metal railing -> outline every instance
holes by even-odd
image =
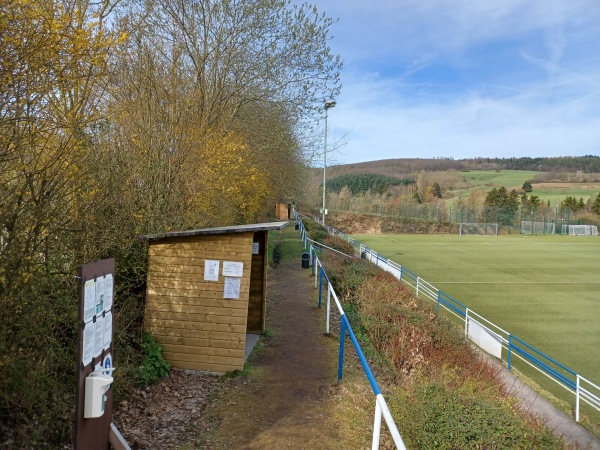
[[[406,450],[405,445],[374,376],[367,361],[335,291],[318,256],[314,247],[310,242],[314,242],[309,239],[303,224],[296,214],[296,219],[306,251],[310,251],[315,283],[315,287],[319,286],[319,293],[318,306],[322,308],[324,282],[327,291],[326,300],[326,333],[330,334],[331,309],[332,297],[340,316],[340,336],[338,370],[338,382],[342,381],[346,335],[349,336],[375,396],[375,409],[372,442],[372,450],[379,449],[382,420],[382,416],[397,449]]]
[[[437,313],[442,308],[463,322],[465,335],[485,351],[506,362],[509,371],[513,366],[515,357],[527,365],[531,367],[569,392],[575,394],[575,419],[578,423],[580,419],[580,406],[582,402],[600,412],[600,387],[571,369],[501,328],[426,281],[416,274],[405,267],[381,255],[345,234],[327,225],[328,232],[343,239],[352,244],[361,257],[373,263],[383,270],[389,272],[399,280],[412,287],[418,297],[423,297],[436,303]]]
[[[506,361],[509,371],[513,365],[512,357],[516,357],[568,391],[575,394],[576,408],[575,420],[580,421],[579,407],[582,401],[600,412],[600,388],[571,369],[494,324],[447,294],[441,291],[406,268],[382,256],[362,244],[358,244],[362,256],[382,269],[393,274],[397,278],[413,288],[417,296],[423,297],[435,302],[437,312],[442,308],[464,321],[465,335],[485,350],[498,358]],[[472,331],[477,328],[477,332]]]

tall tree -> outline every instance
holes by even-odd
[[[0,305],[0,416],[8,415],[30,425],[24,434],[39,442],[51,442],[68,428],[68,423],[52,425],[48,418],[59,417],[66,421],[69,417],[71,389],[65,380],[71,373],[75,342],[72,332],[77,320],[73,303],[75,281],[72,270],[80,262],[83,251],[80,226],[99,193],[92,178],[91,149],[91,131],[101,119],[101,102],[107,81],[107,62],[110,51],[117,45],[119,38],[106,29],[106,19],[114,4],[108,1],[67,0],[60,2],[49,0],[6,0],[0,7]]]

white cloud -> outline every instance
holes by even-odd
[[[332,133],[339,136],[349,129],[348,144],[339,159],[350,162],[398,157],[536,156],[598,154],[600,150],[600,59],[595,43],[600,42],[600,3],[596,0],[504,0],[500,2],[461,0],[383,0],[373,3],[356,0],[329,2],[321,1],[316,4],[341,21],[335,25],[333,47],[347,63],[342,75],[343,91],[329,117]]]

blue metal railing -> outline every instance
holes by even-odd
[[[372,449],[375,450],[379,448],[381,425],[381,418],[383,417],[397,449],[407,450],[395,423],[366,358],[343,309],[327,274],[316,253],[315,249],[311,244],[310,253],[313,263],[313,273],[316,281],[318,270],[319,286],[318,306],[322,308],[323,298],[323,287],[327,287],[327,310],[326,333],[329,333],[330,313],[330,299],[333,298],[340,314],[340,342],[338,362],[338,382],[342,381],[343,373],[346,334],[349,336],[369,382],[376,399],[372,444]],[[299,225],[301,237],[307,250],[309,247],[309,241],[303,224],[296,214],[296,220]]]
[[[386,271],[392,273],[398,279],[413,287],[416,291],[417,296],[423,295],[436,303],[436,312],[442,307],[460,318],[465,319],[465,331],[468,335],[469,320],[475,320],[472,316],[478,316],[480,321],[484,321],[492,328],[483,327],[489,334],[499,341],[506,351],[508,368],[510,371],[513,365],[512,356],[516,356],[548,377],[569,391],[576,394],[576,420],[579,421],[579,404],[581,399],[600,412],[600,387],[585,378],[573,370],[490,322],[472,311],[468,307],[444,292],[439,290],[405,267],[381,255],[345,234],[331,227],[326,227],[330,233],[351,243],[359,254]],[[582,379],[593,391],[582,389],[580,383]],[[304,245],[308,249],[308,240]]]

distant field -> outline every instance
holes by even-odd
[[[540,184],[533,184],[534,191],[531,193],[537,195],[545,201],[550,200],[550,205],[553,207],[559,205],[568,196],[574,196],[576,199],[583,198],[584,202],[591,198],[593,201],[600,191],[600,185],[591,183],[542,183]]]
[[[460,172],[470,187],[452,192],[456,197],[447,201],[452,204],[457,198],[463,198],[469,195],[471,191],[478,189],[482,189],[486,191],[503,186],[510,190],[515,189],[520,190],[524,182],[532,179],[541,172],[534,171],[502,170],[497,172],[493,170],[474,170],[470,171]],[[596,183],[532,183],[533,187],[532,195],[536,195],[541,198],[544,203],[550,202],[550,207],[560,206],[560,203],[568,196],[572,196],[578,199],[582,197],[585,203],[590,198],[593,200],[600,191],[600,184]]]
[[[530,180],[540,173],[535,171],[503,170],[497,172],[493,170],[473,170],[471,171],[464,171],[460,173],[468,182],[474,185],[479,186],[490,184],[489,188],[504,186],[509,190],[513,188],[520,189],[525,181]]]
[[[551,236],[477,236],[463,237],[447,235],[354,235],[360,242],[409,269],[487,319],[594,382],[600,384],[600,263],[600,239],[595,237]]]

